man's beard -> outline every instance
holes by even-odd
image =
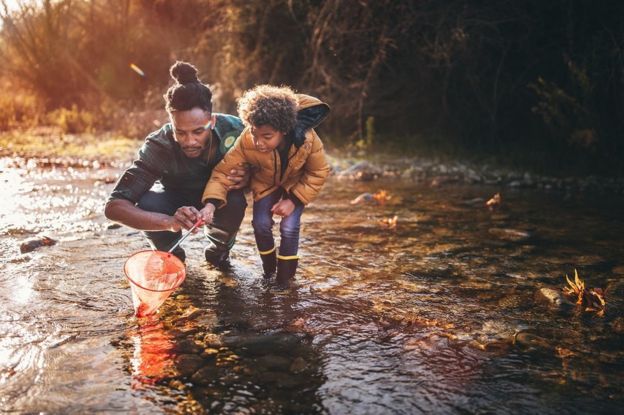
[[[201,155],[205,149],[207,147],[203,146],[190,146],[186,147],[181,147],[182,151],[186,154]]]

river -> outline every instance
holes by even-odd
[[[624,403],[624,203],[621,197],[592,193],[577,193],[387,178],[364,182],[331,178],[319,197],[303,214],[300,269],[294,286],[286,290],[263,281],[248,211],[233,252],[231,270],[212,270],[202,260],[203,237],[198,233],[183,243],[187,253],[187,277],[181,288],[172,295],[154,317],[134,318],[130,290],[123,273],[124,259],[147,246],[138,231],[113,225],[103,217],[103,205],[120,169],[108,166],[66,166],[3,158],[0,165],[0,411],[19,413],[325,413],[329,414],[500,413],[617,413]],[[544,286],[559,291],[576,268],[587,286],[607,289],[604,317],[578,306],[559,307],[536,301],[536,295]],[[21,254],[19,244],[46,234],[58,243]],[[385,203],[349,203],[363,192],[374,193],[382,188],[392,197]],[[485,200],[500,191],[504,202],[496,209],[485,208]],[[396,215],[396,227],[388,224]]]

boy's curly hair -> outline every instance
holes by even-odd
[[[255,126],[270,125],[275,129],[285,134],[289,133],[295,126],[297,119],[297,111],[298,101],[295,93],[291,88],[284,86],[280,87],[268,85],[259,85],[246,91],[238,101],[238,114],[246,126]]]

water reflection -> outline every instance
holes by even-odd
[[[137,332],[131,335],[134,351],[132,362],[133,388],[140,388],[145,384],[154,384],[159,381],[172,374],[173,370],[174,348],[175,345],[173,337],[165,330],[163,324],[157,317],[145,317],[138,327]]]

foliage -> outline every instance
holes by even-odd
[[[575,268],[574,275],[574,282],[566,275],[565,276],[568,286],[563,289],[564,294],[574,300],[576,305],[584,306],[585,311],[589,311],[596,312],[598,316],[603,317],[606,307],[606,302],[604,296],[604,291],[600,288],[587,289],[584,282],[579,278],[577,270]]]
[[[59,108],[47,114],[49,125],[58,126],[63,133],[68,133],[73,134],[81,132],[85,132],[89,133],[94,131],[96,117],[93,113],[83,110],[79,110],[75,103],[71,108]]]
[[[38,122],[41,115],[43,113],[41,104],[36,96],[24,92],[15,94],[0,94],[0,131],[6,131],[19,126],[33,126]],[[7,86],[1,85],[6,90]]]
[[[399,2],[389,0],[327,1],[283,0],[252,1],[234,0],[109,0],[40,0],[10,12],[0,7],[0,57],[3,61],[0,76],[10,82],[10,89],[30,92],[47,112],[63,108],[108,115],[106,122],[95,121],[95,128],[115,128],[120,117],[110,114],[151,111],[162,108],[162,94],[169,83],[168,68],[175,59],[189,60],[199,67],[201,78],[214,86],[216,110],[234,113],[237,98],[245,89],[259,83],[288,84],[302,92],[318,95],[332,106],[332,115],[323,124],[324,136],[345,137],[337,143],[350,144],[372,151],[373,145],[397,143],[410,147],[429,136],[439,147],[502,155],[523,147],[529,158],[541,158],[543,154],[587,170],[624,172],[624,76],[624,27],[619,18],[624,12],[624,2],[529,1],[428,0]],[[10,128],[25,117],[7,115],[12,106],[0,105],[0,128]],[[75,123],[91,129],[89,121]]]
[[[131,160],[136,153],[137,147],[137,140],[113,134],[100,134],[96,136],[91,134],[63,134],[58,127],[52,128],[40,128],[32,130],[0,133],[0,156],[7,156],[18,155],[28,157],[48,158],[52,157],[86,159],[101,161]]]

